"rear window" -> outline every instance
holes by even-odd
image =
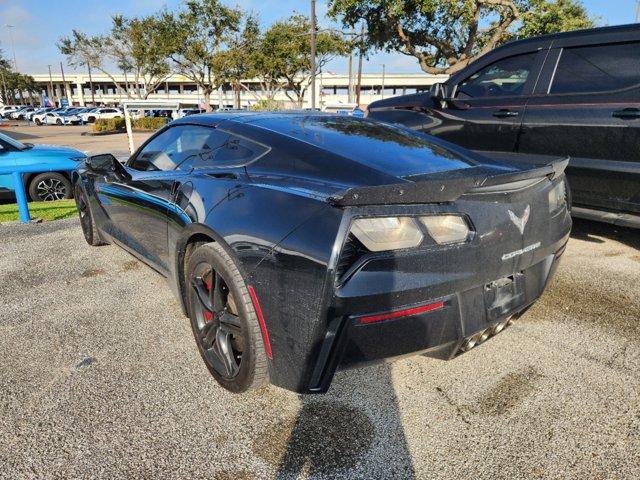
[[[566,48],[562,51],[549,93],[553,94],[586,93],[613,91],[640,85],[640,42],[594,46]]]
[[[284,115],[257,120],[253,123],[313,145],[322,149],[383,171],[392,172],[398,176],[407,176],[466,168],[471,166],[469,162],[458,155],[434,143],[426,136],[408,129],[388,124],[377,123],[366,119],[336,115],[314,115],[296,117]],[[243,149],[239,148],[238,155],[242,155]]]

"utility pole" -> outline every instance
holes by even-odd
[[[92,106],[94,107],[96,106],[95,97],[94,88],[92,80],[91,67],[89,63],[88,65],[87,63],[90,86],[92,102]]]
[[[49,95],[52,102],[55,97],[55,93],[53,85],[51,69],[51,65],[48,65],[49,76],[50,82],[49,81],[50,91]]]
[[[16,57],[14,43],[12,34],[11,29],[15,27],[14,26],[9,24],[5,24],[5,27],[8,29],[10,41],[12,49],[14,64],[14,69],[17,73],[18,70]]]
[[[71,101],[70,96],[67,92],[67,88],[65,76],[62,62],[60,62],[60,65],[63,83],[63,92],[62,90],[63,95],[67,100],[68,105],[71,106]]]
[[[358,75],[356,89],[356,103],[359,107],[360,103],[361,94],[362,78],[363,56],[363,40],[365,31],[364,22],[361,27],[361,31],[359,39],[360,39],[360,46],[358,66]]]
[[[382,73],[381,98],[384,99],[385,89],[385,64],[382,64]]]
[[[348,73],[349,77],[348,82],[348,103],[353,103],[353,86],[354,88],[353,81],[353,50],[351,49],[349,53],[348,62]],[[352,27],[349,34],[352,40],[355,38],[355,33]]]
[[[314,109],[316,108],[316,15],[315,8],[316,4],[315,0],[311,0],[310,9],[311,33],[310,38],[311,60],[311,108]]]

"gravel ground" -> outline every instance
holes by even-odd
[[[115,246],[92,248],[86,245],[76,220],[25,226],[0,225],[0,478],[163,478],[194,477],[216,479],[282,478],[506,478],[640,478],[640,233],[587,222],[578,222],[557,277],[541,301],[517,323],[487,343],[448,363],[420,356],[338,374],[328,395],[303,397],[271,386],[237,397],[217,387],[198,356],[188,324],[162,278]]]

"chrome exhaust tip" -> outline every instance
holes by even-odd
[[[477,341],[477,336],[475,335],[473,336],[468,338],[463,344],[461,348],[462,352],[466,352],[470,350],[476,345]]]
[[[487,328],[489,329],[486,329],[482,332],[479,335],[477,343],[479,344],[484,342],[485,341],[491,336],[491,332],[492,328]]]

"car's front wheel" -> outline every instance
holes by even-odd
[[[267,379],[267,359],[259,322],[245,281],[231,256],[216,241],[198,246],[189,258],[185,276],[187,302],[193,333],[200,353],[208,369],[221,386],[235,393],[239,393],[262,385]]]
[[[38,118],[35,119],[35,124],[39,126],[43,125],[42,124],[42,121]]]
[[[72,198],[73,192],[71,183],[67,177],[59,173],[53,172],[49,172],[36,175],[29,181],[29,194],[31,199],[35,201],[51,201]]]
[[[89,206],[87,197],[78,181],[75,186],[74,196],[84,237],[89,245],[94,246],[104,245],[105,243],[101,238],[96,226]]]

